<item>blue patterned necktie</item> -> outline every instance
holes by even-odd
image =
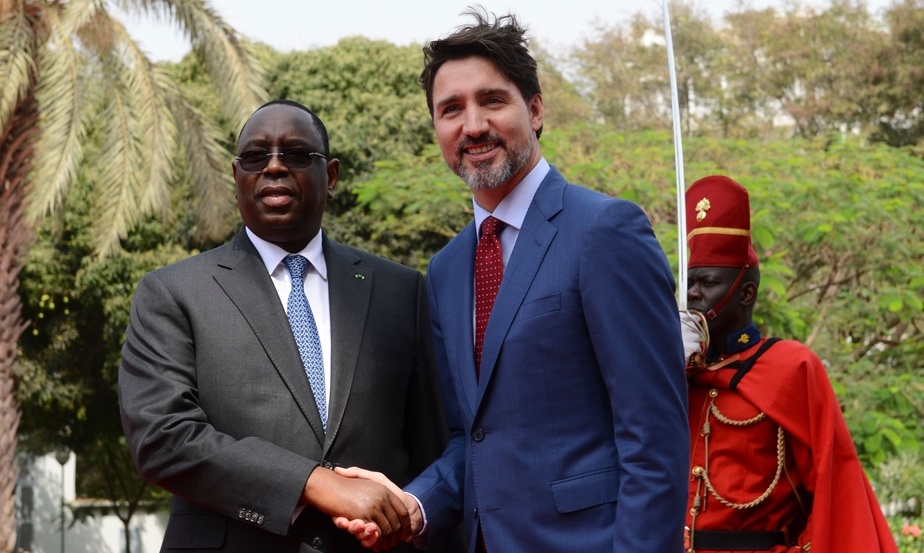
[[[327,414],[323,356],[317,327],[304,291],[304,275],[309,262],[305,257],[298,255],[289,255],[283,261],[291,276],[292,286],[288,299],[287,313],[304,367],[319,411],[325,432],[327,425]]]

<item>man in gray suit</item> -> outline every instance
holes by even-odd
[[[243,127],[233,168],[239,209],[245,226],[230,243],[145,275],[139,283],[132,306],[119,376],[122,421],[129,447],[142,476],[174,495],[162,551],[291,552],[350,552],[363,550],[354,538],[333,526],[332,516],[377,521],[387,547],[407,538],[410,525],[405,504],[380,484],[337,475],[331,467],[356,465],[378,470],[404,485],[441,453],[447,437],[433,364],[425,284],[417,271],[334,242],[321,231],[322,214],[337,185],[340,161],[329,157],[328,133],[318,116],[296,102],[278,100],[259,107]],[[289,317],[309,317],[314,353],[309,353]],[[308,259],[306,275],[289,268],[290,254]],[[303,307],[290,307],[297,296]],[[394,551],[412,550],[400,543]]]

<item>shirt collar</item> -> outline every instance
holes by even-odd
[[[508,226],[519,230],[522,226],[525,216],[539,186],[550,170],[550,166],[544,158],[540,158],[536,166],[505,196],[492,213],[486,210],[473,201],[476,232],[480,232],[481,223],[488,217],[492,215],[503,222]]]
[[[326,282],[327,279],[327,270],[322,245],[322,233],[321,229],[301,252],[289,252],[255,235],[249,228],[245,227],[245,231],[257,250],[269,274],[273,274],[280,265],[283,259],[289,255],[303,255]]]

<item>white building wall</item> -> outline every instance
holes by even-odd
[[[29,458],[22,464],[17,493],[17,505],[20,511],[19,528],[20,551],[31,553],[122,553],[126,550],[123,524],[115,515],[108,515],[91,517],[82,522],[75,522],[71,512],[67,506],[75,503],[75,475],[76,457],[71,453],[64,464],[60,464],[53,453],[44,456]],[[167,512],[153,514],[139,513],[132,518],[130,529],[132,545],[131,553],[155,553],[159,551],[167,519]],[[61,529],[61,508],[62,490],[65,504],[64,513],[65,519],[63,544]]]

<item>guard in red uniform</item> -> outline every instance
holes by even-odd
[[[824,367],[816,355],[799,342],[763,337],[751,321],[759,284],[758,260],[751,243],[748,192],[736,182],[724,176],[709,176],[694,183],[686,193],[689,258],[689,313],[682,313],[685,348],[688,358],[691,465],[687,521],[687,552],[732,552],[897,553],[896,545],[862,467]],[[691,321],[701,319],[699,330]]]

